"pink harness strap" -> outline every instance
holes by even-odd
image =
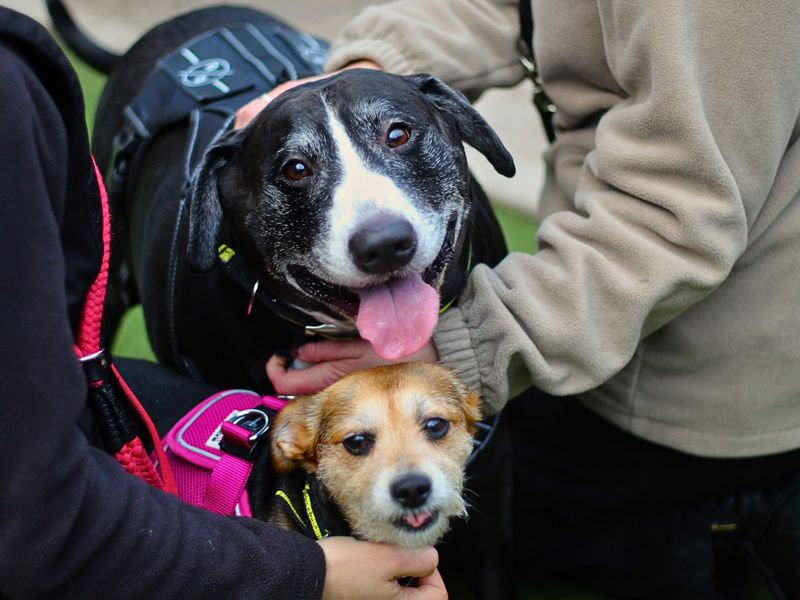
[[[222,515],[252,516],[246,490],[246,485],[252,471],[254,449],[265,440],[270,426],[270,417],[286,405],[285,400],[241,390],[228,390],[207,398],[181,419],[165,437],[166,453],[177,481],[180,499],[188,503]]]
[[[269,429],[269,416],[256,408],[238,412],[221,424],[222,439],[220,445],[221,454],[219,461],[213,470],[207,485],[203,506],[206,510],[224,515],[234,514],[236,506],[241,498],[252,470],[252,454],[260,439]],[[246,427],[238,423],[248,418],[254,427]]]

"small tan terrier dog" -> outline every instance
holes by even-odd
[[[323,391],[291,401],[275,418],[271,440],[273,465],[281,480],[269,520],[285,528],[299,530],[315,537],[350,534],[364,540],[416,547],[434,544],[447,531],[450,517],[466,515],[466,505],[462,496],[465,466],[471,451],[475,423],[480,420],[479,396],[467,388],[449,368],[423,363],[406,363],[353,372]]]

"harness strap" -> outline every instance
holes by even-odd
[[[114,198],[125,199],[129,181],[135,181],[147,145],[165,128],[188,119],[193,112],[208,113],[209,121],[223,120],[249,101],[284,81],[318,74],[322,69],[329,47],[326,42],[298,31],[278,20],[265,15],[256,23],[235,23],[208,31],[187,41],[175,51],[159,60],[133,100],[123,111],[124,122],[114,141],[110,165],[109,184]],[[189,154],[186,176],[187,181],[210,141],[205,129],[195,129],[202,139],[192,141],[198,152]],[[218,128],[212,124],[208,130],[212,137]]]
[[[217,514],[226,515],[234,515],[252,471],[255,453],[261,442],[267,437],[271,424],[270,417],[274,415],[287,404],[285,400],[268,396],[264,396],[258,407],[238,411],[229,416],[222,424],[220,430],[222,437],[219,448],[221,452],[219,460],[214,467],[206,487],[202,507]]]
[[[214,469],[208,482],[202,508],[220,515],[235,515],[235,509],[244,491],[254,465],[250,458],[224,450],[217,465]],[[222,428],[223,435],[233,437],[246,437],[250,432],[225,421]],[[229,431],[235,427],[243,431]]]
[[[177,495],[177,487],[164,454],[161,442],[151,420],[106,353],[102,340],[102,320],[107,288],[111,237],[111,224],[107,193],[98,167],[92,159],[101,205],[101,233],[103,252],[98,274],[88,290],[78,330],[75,351],[78,358],[84,366],[89,385],[90,404],[95,412],[104,442],[125,470],[157,488]],[[128,411],[130,406],[144,425],[154,444],[161,468],[161,474],[157,471],[146,450],[143,442],[136,432],[136,423]],[[121,389],[124,400],[119,397]]]

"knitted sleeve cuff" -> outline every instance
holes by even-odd
[[[457,307],[452,307],[440,316],[433,338],[439,355],[442,362],[455,369],[466,385],[477,391],[481,391],[481,380],[479,366],[468,328],[461,310]]]

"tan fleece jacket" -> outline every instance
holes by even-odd
[[[547,92],[558,107],[558,139],[546,156],[549,177],[543,193],[537,255],[511,254],[493,270],[478,264],[457,307],[442,315],[434,339],[443,361],[455,367],[494,410],[532,384],[555,395],[577,394],[592,411],[646,439],[698,455],[726,457],[757,456],[800,447],[800,44],[800,3],[794,0],[595,1],[535,0],[536,52]],[[523,76],[514,52],[518,27],[516,4],[497,0],[405,0],[365,10],[335,41],[328,66],[334,68],[356,58],[370,58],[395,73],[432,72],[473,97],[490,85],[513,85]]]

